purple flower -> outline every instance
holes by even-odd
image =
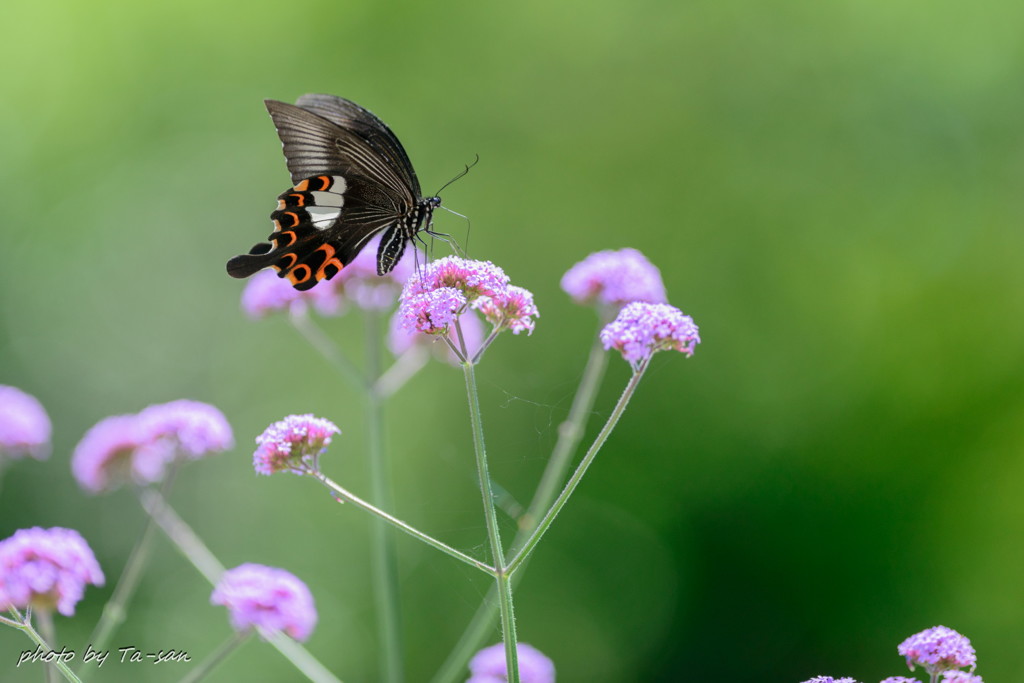
[[[962,670],[952,670],[943,672],[942,683],[983,683],[982,677]]]
[[[834,678],[831,676],[817,676],[803,683],[858,683],[855,679],[847,677],[838,678]]]
[[[901,676],[893,676],[882,680],[880,683],[921,683],[918,679]]]
[[[388,346],[392,353],[398,357],[417,345],[428,346],[441,352],[444,359],[452,365],[459,365],[461,361],[445,343],[434,343],[439,341],[437,336],[420,332],[414,329],[410,330],[405,327],[400,312],[396,312],[389,325]],[[478,316],[472,310],[468,310],[458,317],[467,350],[471,357],[479,348],[484,339],[484,332],[483,325]]]
[[[497,327],[504,327],[511,330],[515,334],[525,331],[531,335],[535,325],[533,318],[539,316],[538,310],[534,303],[532,293],[523,288],[509,285],[504,292],[492,297],[482,297],[478,302],[476,308],[484,315],[487,320]]]
[[[917,665],[923,666],[928,673],[933,675],[940,672],[969,666],[973,668],[976,663],[975,651],[966,637],[951,629],[943,626],[937,626],[908,637],[898,647],[898,653],[906,658],[908,667],[913,671]]]
[[[418,294],[444,288],[453,288],[462,293],[467,301],[471,303],[482,296],[494,297],[504,292],[510,281],[501,268],[490,262],[474,261],[453,256],[449,256],[429,264],[419,272],[412,275],[407,282],[402,294],[403,299]]]
[[[282,471],[290,471],[297,474],[302,474],[317,468],[317,460],[331,442],[332,436],[341,433],[340,429],[330,421],[307,414],[304,415],[291,415],[270,425],[256,440],[258,446],[253,457],[254,468],[257,473],[267,475]]]
[[[51,423],[43,407],[36,398],[12,386],[0,385],[0,459],[6,457],[14,459],[26,456],[44,460],[49,454],[51,431]]]
[[[605,349],[617,348],[635,370],[656,352],[662,350],[676,350],[691,356],[696,344],[700,342],[698,330],[691,317],[683,314],[679,309],[666,304],[655,304],[637,302],[626,305],[614,320],[601,330],[600,337]]]
[[[304,641],[309,637],[317,621],[317,614],[312,596],[307,586],[291,573],[284,570],[251,563],[247,563],[225,572],[212,592],[211,604],[226,606],[229,611],[232,627],[240,632],[255,628],[262,628],[271,631],[282,631],[297,640]]]
[[[77,531],[58,527],[47,529],[35,527],[16,531],[14,535],[0,542],[0,611],[11,607],[24,608],[30,605],[37,609],[55,609],[65,616],[73,616],[76,604],[82,599],[86,584],[103,586],[104,576],[89,546]]]
[[[504,644],[499,643],[479,651],[469,662],[471,676],[466,683],[503,683],[507,682]],[[552,660],[530,645],[523,643],[517,643],[517,650],[520,678],[521,683],[555,683],[555,668]]]
[[[289,309],[294,305],[304,308],[305,304],[300,291],[294,289],[287,280],[278,277],[276,271],[267,269],[256,273],[247,283],[242,293],[241,306],[246,315],[254,319],[260,318],[271,312]]]
[[[568,270],[561,280],[561,288],[580,304],[595,301],[604,304],[620,306],[635,301],[664,304],[667,300],[659,270],[648,261],[644,255],[635,249],[628,248],[617,251],[603,251],[594,253]]]
[[[145,441],[137,415],[121,415],[106,418],[92,427],[76,446],[71,459],[72,472],[81,487],[90,492],[97,493],[115,488],[129,478],[140,484],[151,483],[160,479],[164,469],[163,458],[134,458]]]
[[[460,291],[452,287],[443,287],[438,289],[410,294],[402,299],[399,310],[404,328],[430,334],[443,334],[463,310],[467,302],[465,295]]]
[[[76,446],[71,461],[72,472],[82,488],[93,493],[111,490],[130,479],[141,486],[162,480],[169,463],[178,458],[195,459],[232,448],[233,442],[232,432],[222,413],[211,405],[194,401],[180,400],[168,403],[151,405],[138,414],[107,417],[91,428]]]
[[[180,400],[167,403],[152,405],[140,412],[138,417],[145,439],[168,449],[173,454],[179,454],[189,459],[197,459],[206,455],[225,451],[233,447],[233,437],[231,429],[224,415],[212,405],[190,400]]]

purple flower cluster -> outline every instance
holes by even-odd
[[[614,321],[605,326],[599,334],[605,349],[616,348],[636,370],[656,352],[662,350],[677,350],[691,357],[696,344],[700,342],[699,332],[691,317],[683,314],[679,309],[666,304],[655,304],[636,302],[624,306]]]
[[[5,457],[13,459],[25,457],[44,459],[49,455],[51,432],[51,423],[43,407],[36,398],[12,386],[0,385],[0,459]]]
[[[257,473],[267,475],[283,471],[289,471],[300,475],[318,468],[317,460],[331,442],[333,435],[341,433],[340,429],[330,421],[306,413],[305,415],[291,415],[270,425],[261,435],[256,438],[257,448],[253,456],[254,469]]]
[[[237,631],[242,632],[255,628],[284,632],[296,640],[305,641],[310,635],[317,621],[317,614],[312,596],[307,586],[299,579],[285,570],[252,563],[247,563],[225,572],[212,592],[211,603],[228,607],[232,627]]]
[[[960,670],[953,670],[943,672],[942,683],[984,683],[982,677],[975,674]]]
[[[898,653],[906,658],[908,667],[913,671],[916,666],[921,666],[930,674],[966,667],[974,667],[976,663],[976,654],[968,638],[945,626],[936,626],[913,635],[904,640],[898,647]]]
[[[882,680],[880,683],[921,683],[918,679],[901,676],[893,676]]]
[[[450,325],[468,309],[478,310],[498,329],[510,329],[515,335],[523,331],[532,332],[534,325],[533,318],[540,316],[530,292],[520,287],[511,286],[508,278],[501,268],[489,262],[474,261],[452,256],[435,261],[410,277],[403,290],[398,314],[405,329],[436,335],[448,333]]]
[[[593,253],[567,271],[561,281],[561,288],[580,304],[594,302],[607,305],[620,306],[637,301],[652,303],[663,303],[667,301],[665,289],[659,270],[641,253],[634,249],[629,248],[616,251],[604,251]]]
[[[92,551],[77,531],[58,527],[47,529],[34,527],[17,531],[14,535],[0,542],[0,611],[15,608],[56,609],[65,616],[73,616],[76,605],[83,597],[86,584],[103,586],[104,576]]]
[[[847,677],[837,678],[830,676],[817,676],[804,682],[805,683],[858,683],[855,679]]]
[[[141,485],[157,482],[162,479],[169,463],[178,458],[193,459],[224,451],[234,446],[232,431],[223,414],[210,404],[187,400],[180,400],[164,404],[151,405],[137,414],[114,416],[102,420],[91,428],[76,446],[71,459],[72,471],[81,488],[93,493],[111,490],[129,479]]]
[[[422,252],[409,248],[391,271],[384,277],[376,275],[376,255],[381,237],[375,237],[366,244],[352,262],[346,265],[333,279],[319,283],[316,287],[303,292],[294,289],[286,279],[282,278],[273,270],[264,270],[251,277],[242,295],[241,308],[251,318],[259,318],[276,311],[300,312],[311,306],[323,316],[342,314],[349,302],[362,309],[383,310],[393,306],[401,287],[413,272],[416,261],[423,261]]]
[[[471,676],[466,683],[503,683],[507,682],[504,644],[499,643],[479,651],[469,662]],[[536,648],[524,643],[518,643],[516,649],[521,683],[555,683],[555,668],[553,662]]]
[[[402,317],[397,313],[390,320],[388,339],[388,347],[393,354],[398,356],[403,354],[417,346],[431,347],[443,353],[440,357],[453,365],[460,365],[460,360],[449,347],[443,344],[434,344],[439,340],[436,335],[427,334],[414,329],[409,329],[404,326]],[[457,320],[468,352],[471,357],[479,349],[484,339],[484,331],[482,322],[475,312],[467,309]]]

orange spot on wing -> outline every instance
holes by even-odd
[[[293,253],[289,253],[282,256],[282,259],[289,258],[292,260],[286,265],[278,267],[279,270],[287,270],[293,267],[298,259],[297,255]]]
[[[318,247],[316,251],[323,251],[325,254],[325,260],[316,273],[316,279],[319,281],[327,277],[326,268],[330,265],[338,269],[334,274],[342,269],[344,265],[340,261],[335,255],[336,251],[330,244],[324,244]]]
[[[301,181],[298,185],[294,186],[295,190],[302,192],[307,190],[309,183],[309,179]]]
[[[305,195],[300,193],[293,193],[288,196],[297,197],[297,206],[301,207],[305,206]]]
[[[286,247],[290,246],[295,243],[297,237],[295,233],[291,231],[283,231],[279,235],[275,236],[275,241],[277,241],[279,247]],[[288,241],[286,244],[280,243],[287,235]]]
[[[293,269],[288,273],[287,277],[293,285],[297,285],[306,282],[312,275],[311,269],[305,264],[300,264]]]
[[[320,176],[316,178],[321,182],[321,187],[320,185],[319,191],[323,191],[328,190],[332,183],[332,179],[328,176]]]

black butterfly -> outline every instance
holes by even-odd
[[[422,198],[418,179],[404,149],[390,129],[371,112],[342,97],[306,93],[293,105],[273,100],[264,101],[277,129],[294,186],[278,196],[278,207],[271,215],[275,228],[268,241],[256,244],[248,254],[236,256],[227,263],[227,273],[236,278],[245,278],[268,266],[276,269],[281,277],[287,277],[296,289],[308,290],[324,279],[329,280],[349,264],[372,237],[383,232],[377,255],[377,271],[380,276],[390,272],[418,231],[430,228],[433,210],[442,204],[438,196]]]

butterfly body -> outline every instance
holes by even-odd
[[[294,186],[279,195],[277,209],[270,215],[275,229],[266,242],[257,243],[248,253],[230,259],[226,268],[232,277],[247,277],[264,268],[273,267],[297,289],[306,290],[340,272],[376,234],[382,234],[377,254],[377,273],[383,275],[390,271],[401,257],[408,242],[431,225],[433,210],[441,205],[440,197],[422,197],[416,174],[402,146],[389,128],[372,113],[345,99],[327,95],[303,95],[294,105],[267,99],[266,104],[281,140]]]

